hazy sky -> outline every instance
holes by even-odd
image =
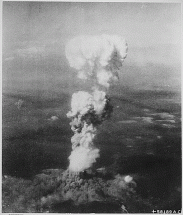
[[[172,78],[170,82],[172,83],[179,79],[181,58],[180,54],[181,34],[181,3],[175,3],[104,3],[88,2],[78,3],[50,2],[52,3],[42,2],[3,2],[3,76],[4,86],[8,86],[15,85],[19,82],[24,84],[31,81],[36,83],[36,80],[41,85],[41,80],[52,83],[52,85],[57,84],[58,80],[65,81],[73,78],[68,64],[66,60],[64,51],[66,42],[75,36],[88,34],[92,35],[109,34],[116,34],[125,37],[128,43],[129,49],[128,56],[124,64],[124,68],[131,74],[126,76],[126,80],[130,83],[130,79],[146,72],[147,66],[152,65],[155,70],[159,68],[163,75],[163,69],[169,68],[168,75]],[[149,74],[153,74],[153,70],[149,68]],[[141,71],[135,76],[135,70]],[[161,76],[166,82],[167,77]],[[34,87],[39,85],[30,85]]]

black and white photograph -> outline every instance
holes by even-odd
[[[87,214],[94,213],[113,213],[176,214],[182,214],[182,147],[181,112],[181,59],[182,5],[181,1],[170,1],[42,1],[2,1],[2,174],[1,181],[2,205],[1,209],[2,213],[14,214],[35,213],[83,213]]]

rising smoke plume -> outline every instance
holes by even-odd
[[[127,55],[127,45],[126,40],[118,36],[100,35],[102,36],[81,36],[73,39],[66,45],[66,55],[71,67],[75,68],[78,73],[78,78],[91,80],[93,84],[93,92],[91,93],[80,91],[73,94],[71,104],[71,111],[66,115],[72,120],[70,124],[74,135],[71,139],[72,145],[72,151],[69,159],[70,161],[69,170],[73,172],[80,172],[91,167],[99,156],[99,150],[94,145],[94,141],[97,131],[97,126],[102,123],[102,121],[108,118],[113,110],[106,92],[99,90],[100,86],[104,87],[106,89],[109,87],[111,82],[118,79],[118,72],[119,72],[123,62]]]
[[[83,36],[77,37],[69,41],[66,47],[66,56],[69,62],[71,67],[75,68],[78,73],[78,77],[82,79],[94,79],[97,83],[106,87],[109,87],[109,82],[118,78],[118,72],[123,62],[127,55],[127,44],[124,38],[115,35],[111,36],[107,35],[103,35],[99,36]]]

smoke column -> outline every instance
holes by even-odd
[[[119,72],[123,62],[127,55],[127,44],[124,38],[114,35],[103,35],[99,36],[83,36],[77,37],[69,41],[69,42],[66,46],[66,56],[69,62],[70,66],[74,68],[78,74],[78,78],[89,80],[93,83],[92,93],[81,91],[77,92],[72,95],[71,106],[71,111],[67,112],[67,117],[71,119],[71,128],[74,133],[73,137],[71,138],[72,146],[72,151],[69,157],[70,162],[69,169],[72,172],[80,172],[91,167],[93,163],[95,163],[97,158],[99,158],[99,149],[96,148],[94,144],[94,139],[97,132],[97,126],[101,124],[106,119],[109,117],[112,111],[112,107],[110,104],[110,100],[105,91],[108,89],[110,85],[113,81],[118,80],[118,72]],[[104,90],[98,90],[102,87]]]

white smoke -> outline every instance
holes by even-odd
[[[127,55],[127,44],[125,40],[118,36],[100,35],[102,36],[81,36],[73,39],[66,45],[66,56],[70,64],[70,66],[76,69],[78,73],[78,77],[84,79],[90,79],[94,81],[95,85],[93,89],[96,89],[91,93],[80,91],[72,95],[71,106],[71,111],[67,112],[67,117],[71,118],[71,128],[74,133],[73,137],[71,138],[72,146],[72,151],[69,157],[70,163],[69,170],[73,172],[79,172],[91,167],[99,156],[99,150],[94,145],[94,141],[97,131],[97,126],[102,123],[103,120],[107,119],[112,111],[112,107],[110,104],[110,100],[104,91],[99,91],[98,88],[101,85],[108,88],[111,81],[118,79],[118,73],[123,62]]]
[[[71,111],[66,116],[72,119],[71,128],[74,133],[73,137],[71,138],[72,146],[73,150],[69,158],[70,160],[70,164],[69,169],[74,172],[79,172],[84,170],[92,166],[92,165],[96,160],[99,156],[99,149],[96,149],[93,143],[95,138],[97,129],[97,125],[101,123],[108,115],[106,115],[110,112],[109,105],[109,101],[107,97],[105,92],[96,90],[91,94],[87,92],[81,91],[73,94],[71,102]],[[106,106],[106,113],[103,112]]]
[[[83,147],[78,147],[74,150],[73,150],[69,158],[70,159],[70,163],[69,170],[73,172],[80,172],[85,170],[86,169],[90,168],[93,163],[96,162],[96,158],[100,157],[99,156],[99,149],[91,149]]]
[[[127,44],[125,40],[121,37],[116,35],[110,36],[105,34],[100,36],[83,36],[77,37],[69,41],[66,47],[66,56],[70,64],[70,66],[76,69],[78,73],[78,78],[85,79],[92,78],[96,79],[97,83],[106,87],[109,87],[109,82],[114,80],[118,78],[117,72],[119,71],[122,64],[127,55]]]

